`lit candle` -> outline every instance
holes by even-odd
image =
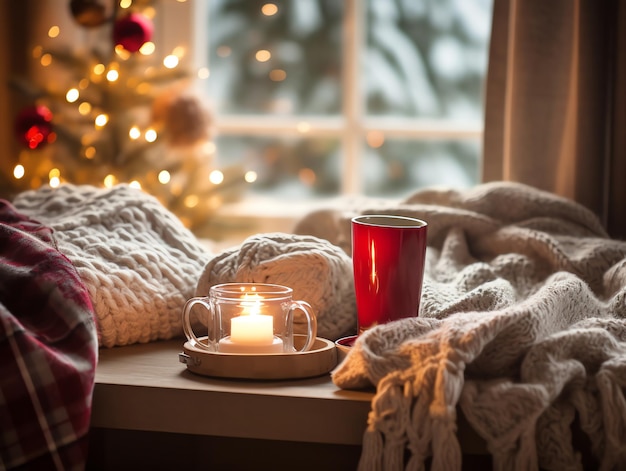
[[[242,303],[243,309],[242,315],[231,319],[231,329],[230,336],[221,339],[219,343],[219,351],[225,353],[280,353],[283,349],[283,343],[281,339],[274,337],[273,332],[273,317],[268,315],[264,315],[260,313],[261,302],[257,301],[252,303],[248,302]]]

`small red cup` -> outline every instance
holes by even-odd
[[[376,325],[403,318],[418,316],[424,272],[427,237],[427,223],[418,219],[400,216],[384,215],[364,215],[352,218],[352,253],[357,312],[358,334]]]

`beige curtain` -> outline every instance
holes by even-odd
[[[483,181],[508,180],[522,182],[576,200],[598,214],[613,237],[626,238],[626,227],[623,220],[626,214],[626,141],[622,134],[626,134],[626,2],[615,0],[494,0],[493,22],[486,93]]]

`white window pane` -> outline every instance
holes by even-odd
[[[419,188],[441,185],[458,188],[470,187],[479,182],[478,166],[481,144],[479,140],[453,140],[447,141],[433,140],[388,139],[376,149],[368,146],[361,170],[361,177],[364,182],[364,193],[369,196],[386,197],[403,197]]]
[[[473,120],[482,119],[483,83],[486,70],[492,6],[491,0],[413,0],[391,1],[369,0],[365,73],[365,92],[367,96],[367,109],[369,114],[436,118],[465,119]]]
[[[239,165],[256,175],[256,180],[247,186],[248,193],[276,197],[281,199],[302,200],[339,195],[340,179],[338,164],[339,144],[338,139],[330,138],[264,137],[240,135],[230,135],[218,138],[217,144],[219,149],[218,162],[226,166]]]

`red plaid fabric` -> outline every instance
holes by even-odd
[[[55,248],[51,229],[23,216],[8,202],[0,200],[0,469],[41,470],[79,470],[85,467],[92,396],[97,358],[97,337],[94,312],[86,289],[70,261]]]

